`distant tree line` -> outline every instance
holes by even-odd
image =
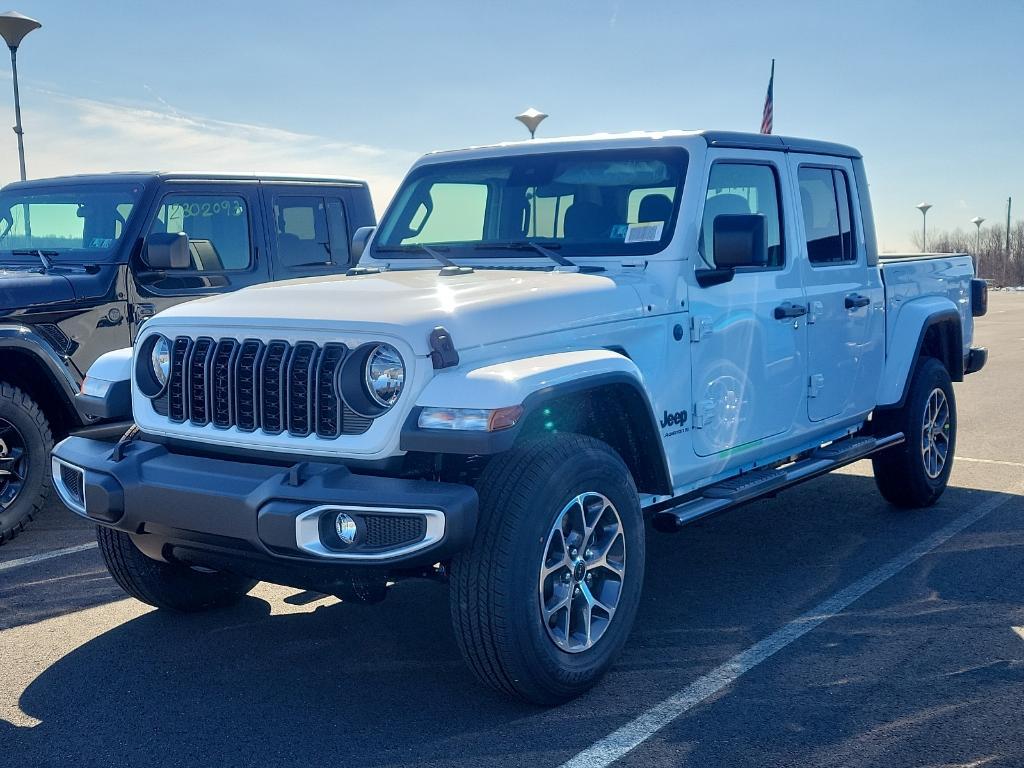
[[[1024,286],[1024,220],[1017,220],[1010,228],[1009,250],[1006,246],[1006,225],[982,226],[979,245],[976,231],[959,229],[951,231],[928,232],[927,247],[928,252],[947,252],[968,253],[974,258],[976,271],[980,277],[987,279],[997,286]],[[917,250],[922,250],[921,231],[912,234],[912,240]]]

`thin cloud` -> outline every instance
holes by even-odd
[[[125,170],[176,169],[335,175],[365,179],[370,185],[378,211],[382,211],[416,154],[277,128],[186,114],[166,104],[153,108],[74,97],[48,91],[32,90],[32,109],[25,112],[26,150],[29,175],[36,178],[74,173]],[[16,152],[0,152],[0,180],[16,180],[18,172]]]

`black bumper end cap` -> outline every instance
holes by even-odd
[[[988,352],[987,348],[971,348],[968,354],[964,371],[965,375],[980,371],[987,363]]]

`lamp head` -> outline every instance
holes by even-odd
[[[926,214],[928,210],[932,207],[932,204],[921,202],[915,207],[923,213],[921,214]]]
[[[980,228],[981,224],[985,221],[985,217],[976,216],[970,220],[975,226]]]
[[[548,115],[533,108],[531,108],[514,117],[521,122],[530,132],[532,137],[541,122],[548,117]]]
[[[16,49],[27,34],[42,26],[40,22],[13,11],[0,13],[0,35],[11,49]]]

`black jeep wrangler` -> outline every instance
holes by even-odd
[[[366,183],[343,179],[160,173],[121,173],[66,177],[15,183],[0,189],[0,545],[16,535],[44,504],[50,491],[50,452],[55,441],[71,433],[120,435],[130,424],[111,422],[76,398],[86,370],[101,353],[130,346],[143,322],[157,312],[178,302],[269,281],[344,272],[350,267],[350,234],[376,222]]]

